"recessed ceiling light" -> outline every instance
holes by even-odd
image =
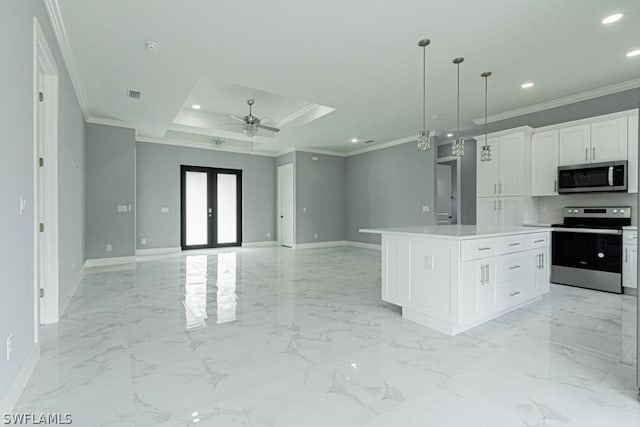
[[[525,89],[530,88],[534,86],[534,83],[532,82],[526,82],[521,85],[521,88]]]
[[[193,104],[192,107],[193,109],[198,110],[202,107],[198,104]]]
[[[453,137],[453,133],[447,133],[447,138],[449,138]]]
[[[617,13],[613,14],[604,18],[601,22],[603,23],[601,24],[610,24],[619,21],[624,15],[621,13]]]
[[[628,57],[632,57],[640,55],[640,49],[635,49],[630,51],[625,55]]]
[[[148,51],[153,52],[157,51],[159,48],[159,46],[157,42],[153,41],[146,41],[145,43],[145,47]]]
[[[351,141],[353,143],[357,143],[358,141],[358,139],[356,138],[352,138]]]

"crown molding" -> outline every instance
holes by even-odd
[[[396,146],[411,142],[417,141],[416,136],[414,135],[401,138],[387,142],[378,144],[360,149],[349,151],[345,156],[351,156],[379,150]]]
[[[541,103],[488,116],[487,121],[489,123],[503,120],[524,115],[575,103],[632,89],[640,87],[640,79],[635,79],[572,95]],[[472,120],[476,125],[480,125],[484,124],[484,118],[480,118]]]
[[[240,154],[271,157],[277,157],[278,155],[274,153],[250,151],[239,148],[233,147],[222,148],[213,144],[206,144],[197,142],[174,139],[149,137],[141,136],[136,136],[136,142],[157,144],[183,147],[216,151]]]
[[[348,153],[334,151],[321,149],[305,148],[307,147],[300,148],[295,146],[280,151],[274,155],[277,157],[291,153],[298,152],[313,154],[317,154],[333,156],[342,157],[347,157]]]
[[[99,117],[95,117],[91,116],[91,117],[86,118],[85,122],[89,124],[95,124],[116,127],[131,129],[136,129],[134,125],[130,123],[123,121],[115,119],[111,119]]]
[[[88,106],[81,77],[79,71],[67,34],[62,17],[58,2],[57,0],[44,0],[45,6],[50,19],[53,30],[65,64],[81,110],[85,121],[89,117],[88,110]]]

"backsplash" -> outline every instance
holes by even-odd
[[[537,201],[538,223],[545,224],[561,223],[563,220],[563,208],[570,206],[630,206],[632,214],[632,225],[637,225],[638,212],[637,203],[638,194],[618,193],[581,193],[583,194],[553,196],[547,197],[536,197]]]

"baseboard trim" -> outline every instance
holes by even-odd
[[[306,249],[323,248],[343,246],[345,245],[345,241],[328,241],[324,242],[316,242],[310,243],[294,244],[292,249]]]
[[[76,274],[75,282],[71,290],[65,296],[61,297],[61,303],[59,308],[59,312],[58,321],[62,318],[71,300],[84,276],[87,266],[87,262],[86,260],[80,269]]]
[[[259,241],[257,242],[244,242],[242,243],[242,247],[252,248],[257,247],[273,247],[278,245],[278,241]]]
[[[355,241],[346,241],[345,243],[347,247],[348,246],[366,249],[376,250],[381,251],[382,247],[381,248],[381,244],[376,244],[359,242]]]
[[[0,401],[0,414],[11,413],[14,409],[31,376],[40,357],[40,343],[34,343],[34,344],[16,375],[9,385],[7,391]]]
[[[138,249],[135,251],[136,257],[140,256],[157,255],[180,253],[183,249],[180,247],[168,247],[166,248],[156,248],[142,249]]]
[[[88,268],[104,266],[109,266],[125,264],[134,263],[136,262],[136,256],[128,256],[126,257],[119,257],[96,259],[91,259],[86,261],[86,267]]]

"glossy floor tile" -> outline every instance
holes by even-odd
[[[15,411],[72,413],[75,426],[456,426],[640,426],[640,404],[636,401],[635,372],[636,332],[635,298],[555,285],[545,299],[452,338],[401,319],[400,309],[380,301],[380,252],[344,247],[293,251],[285,248],[238,249],[197,252],[150,258],[128,267],[90,268],[59,325],[42,327],[42,357]]]

